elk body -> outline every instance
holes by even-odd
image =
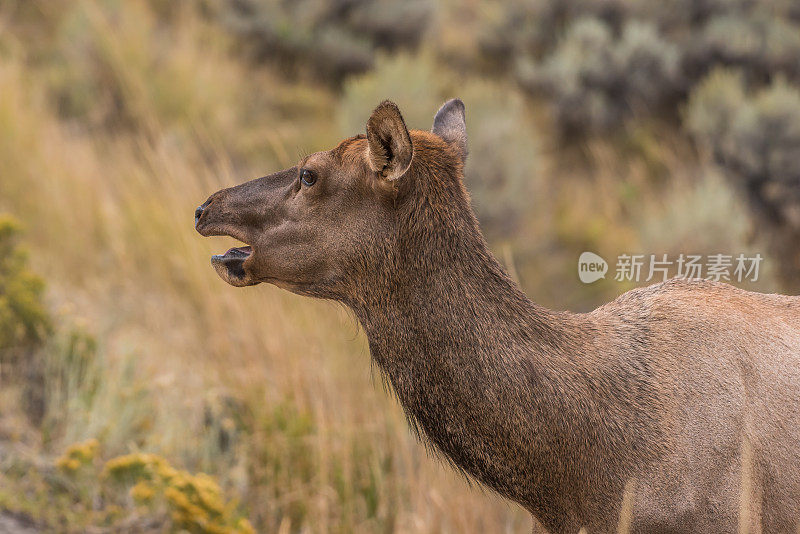
[[[211,259],[221,278],[237,287],[267,282],[300,294],[340,301],[353,309],[366,333],[372,356],[389,381],[415,429],[465,473],[526,508],[552,533],[615,532],[625,503],[632,532],[794,532],[800,522],[800,298],[747,292],[722,283],[677,279],[627,293],[588,314],[550,311],[529,301],[488,250],[470,206],[462,175],[467,148],[463,103],[452,99],[437,112],[432,131],[408,131],[396,105],[384,101],[371,115],[364,134],[345,140],[332,150],[311,155],[289,169],[213,194],[196,212],[196,227],[202,235],[229,235],[249,244]]]

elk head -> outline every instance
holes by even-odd
[[[294,167],[213,193],[195,212],[195,227],[203,236],[226,235],[248,244],[212,257],[212,264],[221,278],[233,286],[247,286],[268,282],[297,293],[328,298],[341,298],[351,291],[353,282],[366,272],[390,263],[396,246],[400,213],[423,194],[418,182],[430,179],[431,168],[454,168],[460,176],[466,153],[466,134],[463,102],[450,99],[436,114],[431,132],[409,131],[396,105],[386,100],[374,110],[366,125],[366,134],[348,138],[332,150],[314,153],[302,159]]]

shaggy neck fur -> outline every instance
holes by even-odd
[[[416,431],[430,440],[452,463],[505,496],[523,503],[545,524],[555,525],[556,517],[578,516],[580,504],[563,496],[576,494],[567,488],[591,483],[593,467],[586,464],[591,456],[586,446],[605,440],[611,445],[625,436],[605,432],[604,407],[593,406],[585,391],[595,389],[596,380],[581,358],[594,327],[571,314],[551,312],[529,301],[489,251],[479,230],[460,178],[461,165],[432,165],[415,155],[409,187],[422,188],[398,222],[397,247],[355,300],[347,303],[354,309],[368,336],[372,356],[391,384]]]

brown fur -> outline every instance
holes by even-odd
[[[634,495],[625,500],[633,532],[734,532],[745,518],[752,532],[793,532],[800,520],[800,298],[750,293],[720,283],[678,279],[632,291],[588,314],[549,311],[529,301],[490,253],[475,220],[462,179],[467,146],[461,102],[443,105],[430,132],[406,130],[398,109],[388,102],[377,107],[364,136],[348,139],[332,151],[313,154],[294,168],[216,193],[198,210],[197,229],[204,235],[231,235],[254,246],[245,262],[223,257],[214,263],[222,278],[237,286],[267,281],[301,294],[338,300],[353,308],[368,337],[372,356],[391,384],[413,427],[461,470],[529,510],[551,533],[616,531],[626,486]],[[300,169],[312,169],[318,179],[312,187],[299,184]]]

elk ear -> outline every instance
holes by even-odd
[[[413,153],[413,149],[409,133],[398,107],[394,103],[387,100],[383,102],[374,110],[367,123],[366,132],[369,147],[368,154],[368,160],[372,170],[378,173],[387,180],[395,180],[401,177],[410,167]]]
[[[467,143],[467,137],[465,119],[465,106],[460,99],[452,99],[444,103],[435,115],[433,126],[431,131],[441,137],[457,150],[463,162],[466,162],[468,152]]]

